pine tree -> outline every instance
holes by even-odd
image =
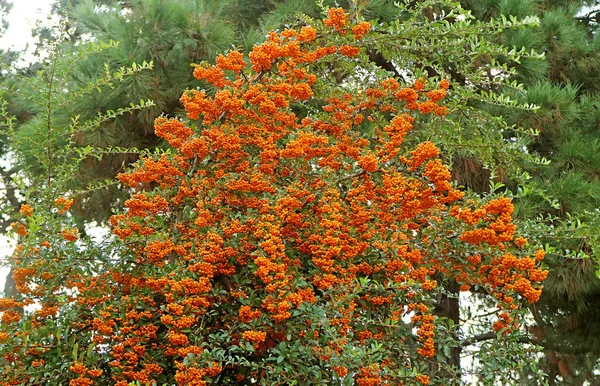
[[[154,106],[117,117],[107,122],[92,132],[77,132],[75,140],[81,146],[136,148],[153,148],[160,145],[152,130],[153,120],[162,113],[173,114],[177,111],[179,94],[190,85],[191,77],[189,63],[210,60],[216,52],[241,41],[240,31],[236,30],[231,15],[227,14],[229,4],[225,2],[213,2],[191,1],[186,2],[143,0],[131,2],[115,2],[99,7],[97,2],[88,1],[80,2],[70,12],[71,21],[62,29],[68,32],[71,41],[61,46],[66,55],[79,49],[80,41],[86,37],[94,41],[119,41],[117,46],[80,59],[68,74],[67,84],[74,89],[94,81],[107,71],[112,72],[135,63],[154,62],[154,70],[138,72],[91,95],[83,96],[74,104],[55,112],[56,117],[67,125],[71,117],[78,116],[82,122],[103,113],[149,100],[154,101]],[[73,210],[85,220],[104,221],[110,213],[110,206],[117,199],[126,197],[113,187],[96,190],[77,202]],[[81,168],[79,176],[81,187],[90,182],[112,177],[137,158],[135,154],[117,154],[108,155],[101,160],[90,160]],[[22,123],[19,130],[24,137],[31,137],[40,124],[35,118]],[[64,12],[64,8],[56,8],[59,13]],[[28,105],[25,97],[21,105]],[[25,162],[31,164],[36,163],[32,159]]]
[[[540,19],[540,28],[528,28],[504,34],[504,43],[509,46],[522,46],[545,53],[546,57],[543,63],[524,60],[517,66],[518,73],[515,79],[526,85],[526,93],[514,96],[540,107],[537,111],[518,114],[506,110],[497,111],[517,126],[538,131],[538,135],[528,149],[551,162],[528,165],[527,169],[532,177],[527,188],[520,192],[515,214],[517,218],[530,224],[532,233],[547,245],[549,274],[541,300],[532,310],[537,326],[532,330],[535,342],[544,346],[546,354],[539,365],[549,374],[549,384],[581,385],[585,383],[596,384],[600,381],[596,372],[600,367],[600,342],[597,337],[600,330],[599,307],[600,281],[598,277],[600,220],[600,140],[598,136],[600,67],[600,41],[597,34],[599,11],[597,1],[533,1],[529,0],[483,1],[464,1],[478,18],[485,20],[490,17],[537,15]]]

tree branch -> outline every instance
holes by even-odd
[[[395,67],[392,62],[391,62],[384,57],[382,53],[370,47],[367,51],[368,56],[370,61],[379,67],[390,72],[394,73],[395,76],[406,81],[406,79],[402,76]]]
[[[5,195],[7,200],[13,208],[14,211],[17,212],[20,210],[22,203],[17,199],[16,194],[16,187],[14,184],[12,176],[10,172],[0,167],[0,175],[5,186]]]
[[[488,332],[482,334],[471,337],[464,340],[460,343],[461,347],[466,347],[471,346],[477,343],[489,340],[497,339],[497,332]],[[517,339],[519,343],[525,343],[539,345],[543,345],[539,341],[532,339],[528,337],[521,336]]]

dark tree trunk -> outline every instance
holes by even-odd
[[[439,317],[443,317],[453,321],[455,326],[459,326],[459,318],[460,314],[459,307],[459,290],[460,288],[456,280],[452,279],[447,283],[445,288],[448,294],[442,294],[442,295],[434,310],[435,315]],[[460,370],[460,360],[461,348],[458,340],[458,336],[454,336],[457,346],[451,348],[450,358],[447,359],[447,364],[451,366],[456,370]]]

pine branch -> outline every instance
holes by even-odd
[[[495,339],[499,336],[497,332],[487,332],[468,338],[464,340],[460,343],[461,347],[466,347],[471,346],[477,343]],[[542,342],[532,339],[528,337],[521,336],[516,340],[521,343],[531,344],[543,346]]]
[[[537,345],[543,347],[548,350],[563,354],[576,355],[580,354],[599,353],[600,349],[595,348],[591,345],[576,346],[551,343],[550,339],[540,340],[531,338],[524,336],[519,336],[516,340],[520,343]],[[460,343],[461,347],[467,347],[482,342],[497,339],[498,335],[498,332],[487,332],[465,339]]]

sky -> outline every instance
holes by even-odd
[[[21,50],[28,44],[34,43],[31,34],[31,30],[35,25],[37,20],[44,20],[46,19],[54,0],[12,0],[13,7],[7,19],[9,23],[9,28],[5,34],[0,39],[0,48],[6,49]]]
[[[50,10],[53,0],[12,0],[13,6],[11,12],[6,18],[9,24],[9,27],[5,34],[0,38],[0,49],[23,50],[28,44],[31,45],[34,41],[31,35],[31,30],[35,25],[37,20],[45,20]],[[3,260],[12,253],[15,241],[0,234],[0,260]],[[4,268],[0,268],[0,292],[3,291],[5,279],[8,269]]]

